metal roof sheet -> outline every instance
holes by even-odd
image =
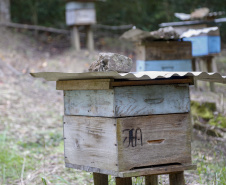
[[[106,72],[96,72],[76,73],[69,73],[51,72],[47,72],[31,73],[32,76],[36,78],[42,78],[48,81],[70,80],[93,79],[99,79],[108,78],[120,80],[142,80],[165,79],[173,77],[192,77],[196,80],[211,81],[213,82],[226,83],[226,76],[222,76],[218,73],[195,72],[168,72],[152,71],[136,72],[124,73],[120,73],[113,71],[110,71]]]

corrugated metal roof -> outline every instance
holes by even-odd
[[[114,71],[110,71],[108,72],[96,72],[76,73],[67,73],[53,72],[49,72],[31,73],[32,76],[36,78],[42,78],[48,81],[69,80],[90,79],[100,79],[107,78],[116,79],[121,80],[119,79],[130,80],[146,80],[161,79],[175,77],[194,77],[195,80],[211,81],[213,82],[226,83],[226,76],[222,76],[218,73],[195,72],[167,72],[151,71],[137,72],[123,73],[119,73]]]

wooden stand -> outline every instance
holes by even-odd
[[[194,169],[197,167],[194,165],[168,165],[170,166],[159,167],[147,168],[143,169],[133,170],[125,172],[119,172],[118,176],[125,176],[123,177],[115,177],[116,185],[132,185],[132,177],[143,176],[145,176],[145,185],[158,185],[158,175],[165,174],[169,174],[169,179],[170,185],[185,185],[184,170]],[[97,173],[93,173],[94,185],[108,185],[108,176],[103,174]]]
[[[202,71],[211,72],[209,73],[213,72],[217,72],[217,69],[216,64],[214,60],[214,55],[207,55],[209,56],[197,57],[192,59],[193,72],[194,71]],[[210,87],[210,91],[213,92],[215,91],[215,87],[213,82],[209,82]],[[195,86],[197,89],[197,84],[195,81]],[[198,64],[198,62],[203,62],[200,64]]]
[[[72,45],[75,49],[76,51],[80,51],[80,38],[79,33],[78,26],[73,26],[71,32],[71,41]]]
[[[75,48],[76,51],[80,51],[81,48],[80,43],[79,28],[78,30],[79,26],[74,25],[72,28],[71,33],[71,41],[73,48]],[[94,44],[93,33],[90,25],[86,26],[86,34],[87,38],[86,41],[87,48],[89,51],[93,51],[94,49]]]

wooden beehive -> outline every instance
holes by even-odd
[[[68,26],[79,25],[91,25],[96,23],[96,15],[95,6],[94,2],[68,2],[66,5],[66,23]]]
[[[213,21],[197,20],[195,21],[187,21],[179,22],[163,23],[159,25],[162,26],[173,26],[174,29],[180,34],[182,34],[190,29],[194,29],[196,30],[211,27],[217,27],[219,28],[215,31],[211,31],[207,33],[202,33],[201,35],[193,36],[192,36],[188,38],[183,38],[184,41],[188,41],[192,42],[192,56],[195,57],[211,55],[216,54],[221,52],[221,42],[219,25],[218,25]]]
[[[111,79],[79,80],[75,80],[57,81],[57,90],[64,90],[64,132],[65,154],[65,162],[67,167],[108,174],[119,176],[118,172],[123,172],[135,169],[142,169],[162,165],[173,165],[178,164],[187,165],[191,165],[191,133],[190,110],[189,89],[188,85],[193,82],[191,78],[178,78],[174,79],[139,81],[115,81]]]
[[[192,71],[192,55],[191,42],[173,41],[146,41],[137,45],[136,54],[137,55],[136,68],[137,71]]]

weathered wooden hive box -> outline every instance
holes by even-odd
[[[96,15],[95,6],[94,2],[68,2],[66,5],[66,23],[68,26],[77,25],[88,25],[95,24],[96,22]]]
[[[183,38],[184,41],[188,41],[192,42],[192,56],[196,57],[199,56],[204,56],[209,55],[216,54],[221,52],[221,44],[220,31],[219,26],[218,29],[214,31],[211,31],[207,33],[203,33],[196,36],[192,36],[187,38]],[[211,27],[214,26],[216,27],[217,25],[215,23],[209,24],[205,24],[200,21],[200,24],[195,23],[197,24],[187,23],[187,25],[185,20],[183,26],[183,21],[181,24],[177,26],[173,26],[174,29],[180,34],[189,30],[190,29],[198,30]],[[191,22],[193,21],[189,21],[187,22]],[[168,23],[169,25],[171,24],[169,23]]]
[[[147,41],[142,43],[137,45],[136,53],[137,57],[136,66],[136,71],[188,71],[192,71],[192,49],[191,42],[175,41]]]
[[[182,39],[185,41],[191,41],[192,43],[192,56],[203,56],[207,55],[216,54],[221,52],[221,41],[219,33],[211,33],[209,34],[204,34],[199,36],[195,36]]]
[[[195,80],[203,80],[226,83],[226,77],[223,77],[218,74],[212,74],[197,72],[148,72],[126,73],[110,72],[72,73],[40,73],[32,74],[32,76],[44,78],[49,81],[57,81],[57,90],[64,90],[64,146],[65,162],[67,167],[93,172],[112,175],[119,177],[130,177],[144,175],[171,173],[195,168],[191,160],[191,130],[190,109],[189,86]]]
[[[64,90],[64,130],[65,152],[65,162],[67,167],[83,169],[92,168],[111,171],[110,173],[126,171],[158,165],[175,164],[191,164],[191,127],[190,114],[189,83],[192,83],[192,79],[186,78],[184,79],[177,79],[154,81],[115,81],[111,79],[76,80],[62,81],[57,81],[57,90]]]

